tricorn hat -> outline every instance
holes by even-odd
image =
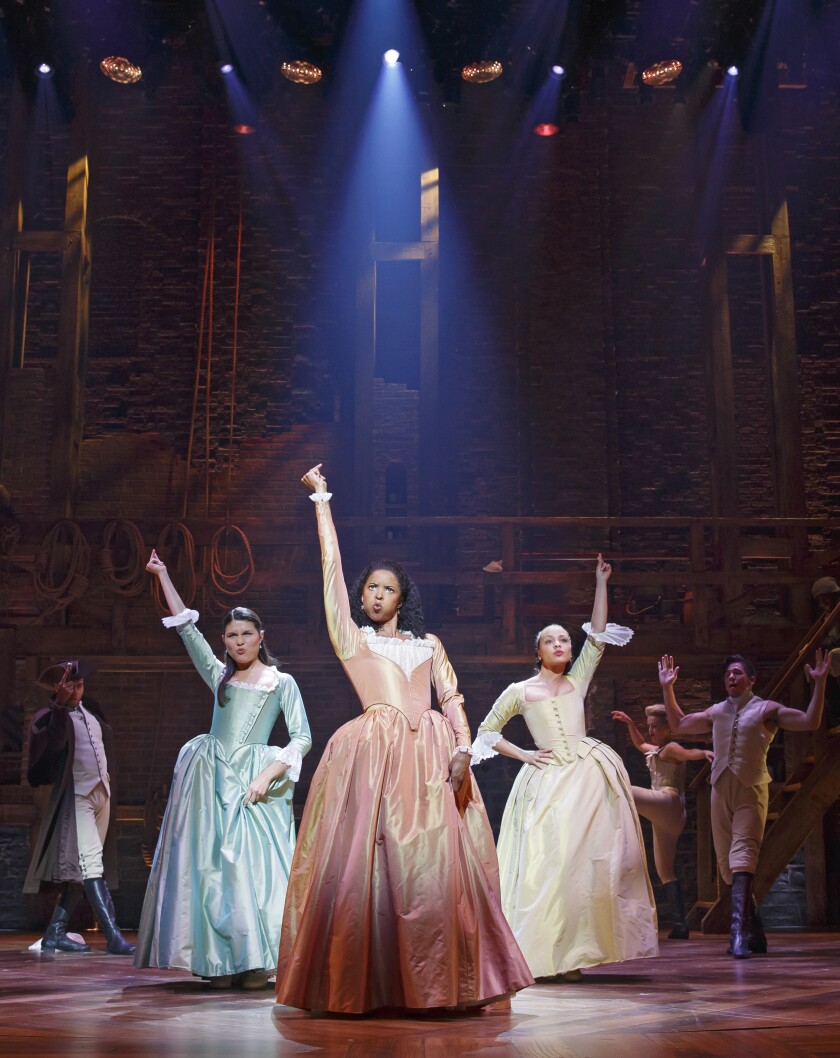
[[[840,594],[840,587],[834,577],[827,576],[822,577],[815,581],[811,588],[812,597],[816,598],[821,595]]]
[[[92,664],[82,659],[74,659],[56,663],[48,667],[41,673],[36,682],[38,686],[50,691],[54,691],[56,686],[60,682],[69,667],[71,677],[82,680],[96,671]]]

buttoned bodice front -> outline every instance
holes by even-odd
[[[580,742],[586,735],[584,704],[584,697],[603,652],[604,645],[588,637],[581,651],[567,676],[571,689],[554,697],[535,701],[527,700],[528,687],[526,682],[512,684],[502,694],[479,728],[478,734],[501,732],[506,723],[517,713],[522,714],[536,747],[553,751],[555,764],[568,764],[574,762]]]

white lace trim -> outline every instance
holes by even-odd
[[[366,626],[360,629],[366,636],[369,648],[375,653],[397,664],[409,679],[415,669],[429,660],[434,650],[434,644],[427,640],[418,638],[407,632],[400,633],[406,638],[398,639],[389,637],[383,638],[378,637],[372,627]]]
[[[287,764],[288,768],[286,774],[293,783],[299,781],[302,763],[302,756],[299,750],[294,746],[290,744],[283,748],[275,747],[269,747],[269,749],[274,755],[274,762],[278,761]]]
[[[604,632],[598,632],[592,631],[591,622],[586,622],[581,626],[586,635],[597,642],[618,646],[626,646],[634,636],[634,631],[630,628],[613,623],[607,623]]]
[[[166,628],[179,627],[189,623],[196,624],[199,619],[199,612],[191,609],[184,609],[181,613],[167,617],[162,618],[162,623]]]
[[[499,754],[493,747],[504,737],[500,732],[487,731],[478,734],[473,742],[471,752],[472,764],[474,765]]]
[[[311,501],[318,503],[328,502],[332,497],[332,493],[328,492],[316,492],[310,494],[309,497]]]
[[[269,671],[273,680],[272,684],[260,683],[262,682],[254,683],[237,680],[233,678],[229,680],[227,685],[245,689],[250,691],[269,692],[275,689],[280,681],[280,675],[276,668],[270,666]]]

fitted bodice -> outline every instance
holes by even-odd
[[[651,788],[655,791],[660,791],[668,789],[676,791],[680,796],[684,798],[686,767],[684,762],[673,760],[663,760],[660,755],[660,749],[646,753],[647,764],[651,778]]]
[[[519,709],[537,748],[552,750],[560,761],[567,763],[573,761],[578,743],[586,734],[583,696],[576,687],[569,692],[553,698],[536,701],[521,700]]]
[[[431,688],[434,687],[441,710],[450,724],[459,745],[467,745],[472,741],[456,677],[442,644],[435,636],[391,638],[378,638],[372,629],[361,629],[353,620],[342,569],[337,537],[327,501],[319,500],[316,505],[324,584],[324,601],[328,630],[333,647],[349,678],[364,710],[383,705],[391,706],[403,713],[412,729],[417,729],[421,718],[432,706]]]
[[[192,622],[179,626],[178,631],[197,670],[214,693],[214,707],[210,734],[219,740],[228,756],[245,745],[266,745],[279,715],[283,712],[290,738],[290,744],[303,756],[311,746],[311,737],[300,694],[294,679],[288,674],[273,668],[263,673],[263,685],[255,686],[239,683],[234,680],[228,683],[223,694],[223,703],[219,701],[218,686],[225,668]]]
[[[589,637],[566,677],[572,688],[568,693],[537,701],[527,701],[528,682],[511,684],[502,694],[479,728],[479,736],[501,732],[505,724],[517,713],[522,715],[537,748],[553,750],[556,763],[570,763],[575,759],[578,746],[586,734],[584,704],[584,697],[602,655],[604,645]]]

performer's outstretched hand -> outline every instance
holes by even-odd
[[[160,576],[164,573],[166,573],[166,566],[158,556],[154,548],[146,565],[146,570],[155,575]]]
[[[301,482],[309,488],[313,493],[319,493],[327,491],[327,483],[321,472],[321,468],[323,464],[319,464],[312,468],[301,478]]]
[[[672,685],[676,682],[679,671],[679,666],[675,666],[673,656],[667,655],[663,655],[658,664],[659,678],[659,682],[664,688]]]
[[[612,719],[623,723],[630,727],[634,727],[635,725],[633,720],[625,712],[618,710],[613,710],[611,714]]]
[[[805,664],[805,672],[809,679],[815,680],[826,679],[829,671],[831,657],[830,656],[830,651],[817,649],[815,655],[815,662],[813,666]]]
[[[606,583],[609,579],[612,573],[612,566],[604,560],[602,555],[600,552],[597,557],[595,571],[597,581]]]

